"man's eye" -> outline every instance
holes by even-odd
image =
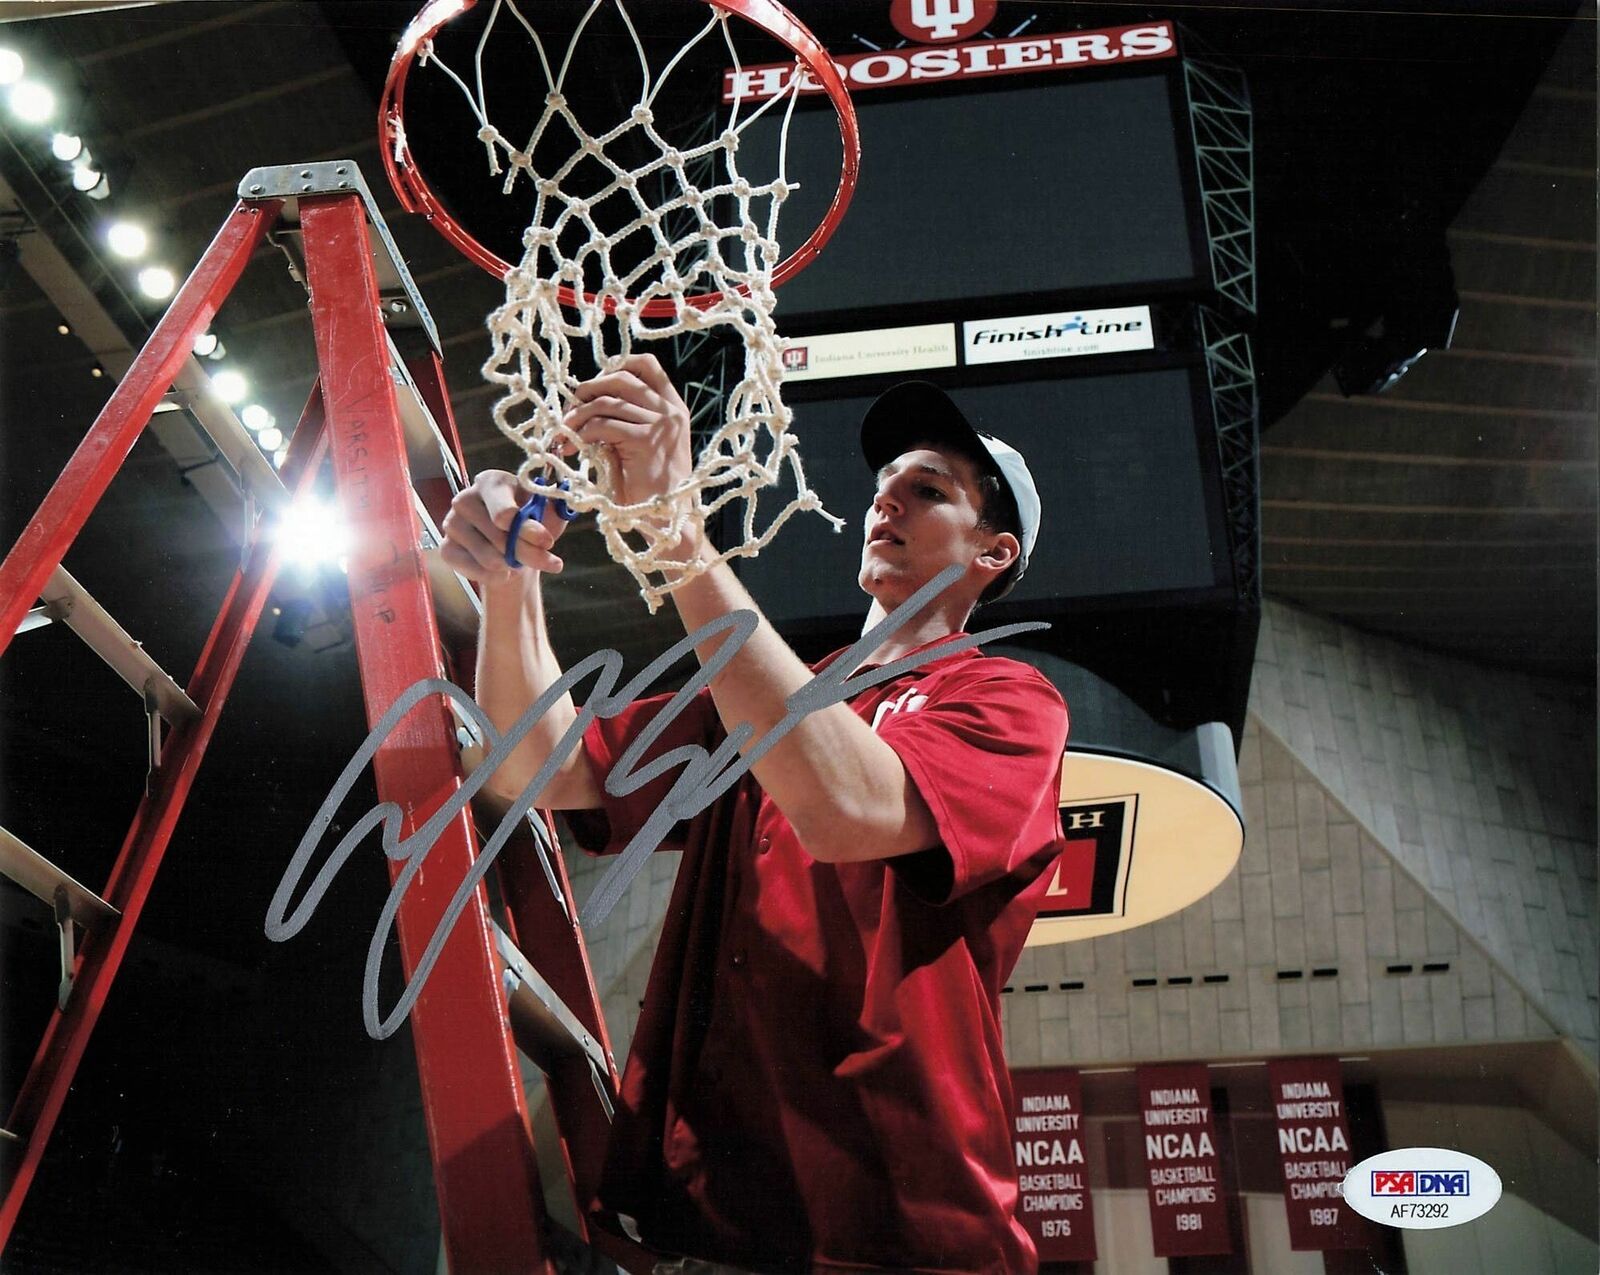
[[[925,485],[919,488],[919,494],[926,498],[933,499],[944,499],[944,492],[939,488]]]

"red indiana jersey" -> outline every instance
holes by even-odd
[[[968,650],[929,662],[848,702],[896,752],[935,817],[942,845],[910,856],[846,864],[815,862],[751,775],[661,843],[684,854],[622,1082],[621,1098],[597,1209],[630,1217],[649,1247],[766,1272],[884,1267],[898,1271],[1031,1272],[1038,1264],[1031,1242],[1014,1217],[1018,1189],[1008,1119],[1010,1086],[1000,1029],[999,992],[1019,956],[1061,845],[1057,783],[1067,731],[1067,708],[1050,682],[1030,666]],[[608,831],[577,811],[572,823],[589,847],[619,853],[666,795],[677,769],[624,798],[604,797]],[[629,742],[667,703],[661,695],[590,726],[583,744],[598,777],[606,776]],[[702,692],[663,733],[644,760],[689,743],[712,750],[726,736],[708,692]]]

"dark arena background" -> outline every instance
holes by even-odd
[[[1049,1273],[1591,1273],[1600,1261],[1595,713],[1596,591],[1595,15],[1568,0],[1211,4],[795,2],[793,9],[847,71],[861,129],[861,184],[831,244],[777,294],[786,382],[808,476],[845,532],[802,514],[738,573],[780,632],[809,660],[854,640],[861,628],[859,520],[874,488],[857,450],[863,408],[897,380],[927,378],[1027,456],[1043,497],[1043,533],[1024,582],[974,623],[1049,622],[1008,645],[1057,683],[1073,711],[1060,797],[1071,859],[1002,998],[1026,1226]],[[7,1193],[0,1268],[7,1271],[445,1271],[456,1212],[440,1203],[411,1027],[374,1041],[361,1021],[363,961],[389,886],[376,836],[365,839],[298,936],[269,942],[263,920],[297,844],[367,729],[350,599],[330,523],[310,530],[278,577],[65,1101],[34,1165],[19,1099],[62,989],[60,904],[28,847],[93,893],[106,881],[148,783],[150,726],[139,698],[46,604],[31,608],[0,666],[0,1176]],[[397,202],[383,174],[376,116],[386,68],[415,6],[384,0],[0,4],[0,553],[10,550],[259,167],[353,161],[415,282],[384,281],[390,336],[408,360],[437,344],[469,472],[521,460],[491,424],[484,318],[503,290]],[[250,467],[279,466],[318,372],[297,231],[262,244],[66,557],[64,567],[179,684],[188,681],[241,557]],[[1420,1146],[1469,1154],[1500,1177],[1500,1201],[1478,1220],[1436,1231],[1366,1223],[1327,1185],[1366,1157]],[[670,605],[653,616],[581,520],[546,590],[562,661],[611,647],[635,672],[683,636]],[[457,90],[417,70],[407,135],[450,208],[497,252],[514,257],[527,210],[499,198]],[[663,853],[585,940],[613,1050],[626,1056],[676,867]],[[839,180],[839,129],[825,97],[794,107],[780,239],[798,244],[823,215]],[[558,1269],[612,1271],[581,1243],[541,1070],[522,1060]],[[580,109],[620,119],[637,97],[632,48],[604,23],[569,89]],[[702,334],[662,353],[705,435],[737,370],[738,349]],[[725,48],[681,67],[655,109],[686,136],[722,125]],[[632,4],[649,52],[664,56],[695,28],[700,5]],[[1193,1093],[1185,1109],[1207,1146],[1151,1143],[1165,1095]],[[743,135],[740,164],[770,169],[779,149],[776,110]],[[523,6],[561,48],[582,7]],[[377,800],[365,773],[331,820],[340,836]],[[486,3],[438,42],[469,65]],[[567,866],[581,904],[605,866],[574,852]],[[750,87],[783,50],[754,38],[742,63]],[[527,72],[495,46],[488,73],[516,85]],[[382,1003],[402,986],[391,949]]]

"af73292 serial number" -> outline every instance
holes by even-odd
[[[1448,1217],[1450,1203],[1442,1201],[1414,1202],[1396,1203],[1391,1206],[1391,1219],[1443,1219]]]

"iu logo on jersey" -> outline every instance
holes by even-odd
[[[910,40],[926,43],[943,42],[965,38],[983,30],[993,18],[997,7],[997,0],[891,0],[891,18],[896,29]]]

